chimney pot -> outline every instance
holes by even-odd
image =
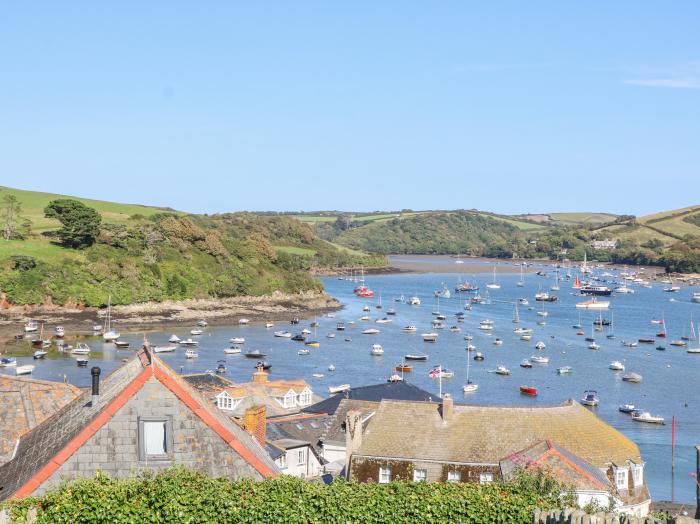
[[[453,407],[454,405],[452,396],[448,393],[443,395],[442,408],[442,418],[444,422],[448,422],[452,420],[453,416]]]
[[[253,383],[267,383],[268,381],[268,373],[264,371],[262,367],[261,366],[257,368],[257,370],[253,375],[252,380],[253,378]]]
[[[92,390],[91,405],[94,406],[97,404],[99,397],[99,386],[101,370],[100,367],[95,366],[91,368],[92,386]]]

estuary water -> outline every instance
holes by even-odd
[[[347,383],[357,387],[386,381],[406,353],[428,353],[428,362],[413,362],[413,371],[405,379],[436,394],[450,392],[457,402],[508,405],[551,405],[582,397],[584,390],[595,389],[601,399],[595,413],[636,442],[646,462],[647,480],[653,499],[694,503],[696,482],[689,474],[695,470],[694,446],[700,442],[700,354],[688,354],[685,348],[670,346],[669,341],[690,335],[690,320],[700,321],[700,304],[691,303],[692,292],[699,289],[687,287],[676,293],[663,293],[664,284],[654,284],[651,289],[633,285],[634,293],[602,298],[611,301],[611,308],[602,312],[582,310],[580,320],[585,336],[578,335],[579,312],[574,305],[583,300],[570,281],[561,281],[558,302],[544,304],[545,318],[536,314],[544,308],[533,296],[555,283],[552,267],[543,268],[547,276],[525,273],[525,285],[518,288],[519,272],[498,272],[499,289],[488,290],[490,300],[466,311],[462,308],[472,295],[453,292],[459,278],[478,284],[483,297],[493,276],[488,272],[465,274],[456,264],[454,272],[408,273],[365,277],[376,297],[367,300],[355,296],[353,282],[336,278],[323,278],[327,291],[345,306],[333,316],[316,318],[319,328],[309,328],[313,319],[303,319],[298,326],[279,321],[270,329],[261,324],[208,327],[198,339],[199,358],[186,360],[183,348],[160,356],[179,373],[192,373],[215,369],[219,360],[226,361],[226,376],[233,381],[249,381],[257,362],[240,355],[224,356],[230,337],[245,337],[243,352],[259,348],[271,365],[271,378],[305,378],[321,396],[327,396],[327,387]],[[31,361],[31,357],[19,357],[18,363],[36,363],[35,378],[61,380],[65,375],[69,381],[84,388],[90,384],[89,369],[77,368],[72,357],[60,356],[42,361]],[[90,366],[99,365],[108,373],[132,352],[118,349],[96,338],[91,340]],[[445,286],[451,291],[451,298],[440,299],[439,310],[448,317],[436,343],[422,342],[421,333],[432,331],[430,323],[438,306],[434,293]],[[618,405],[628,402],[666,419],[666,426],[640,424],[618,410]],[[321,343],[307,355],[299,355],[302,343],[272,336],[275,329],[298,333],[303,327],[313,330],[309,338]],[[650,345],[625,347],[620,341],[654,337],[661,327],[649,321],[664,318],[668,336]],[[192,325],[148,335],[151,344],[164,345],[172,333],[187,339]],[[607,369],[612,360],[624,362],[626,370],[643,376],[641,383],[622,382],[622,373]],[[455,372],[454,378],[439,380],[428,377],[429,370],[438,364]],[[534,354],[548,356],[551,362],[524,369],[518,364]],[[613,321],[614,339],[606,338],[610,328],[595,332],[593,322],[600,317]],[[676,416],[675,475],[671,470],[671,417]],[[469,357],[471,380],[479,385],[477,393],[462,393]],[[466,351],[465,335],[471,333],[476,350],[484,354],[484,361],[473,361],[474,352]],[[530,327],[534,329],[532,340],[523,342],[513,331],[515,327]],[[539,388],[537,397],[525,397],[518,392],[521,383]],[[133,333],[121,337],[137,348],[142,344],[143,334]],[[513,324],[514,304],[524,296],[530,305],[517,307],[521,323]],[[397,311],[390,324],[376,324],[390,307]],[[396,300],[417,295],[423,303],[416,307]],[[489,333],[479,330],[480,320],[493,319],[493,330]],[[511,376],[500,376],[491,372],[501,363],[509,368]],[[383,345],[384,356],[370,356],[370,348],[375,343]],[[589,349],[584,337],[594,337],[601,348],[596,351]],[[362,335],[362,330],[371,327],[381,330],[378,335]],[[557,367],[572,366],[571,374],[559,375]],[[402,327],[411,323],[417,327],[416,333],[403,332]],[[464,310],[465,322],[457,323],[455,313]],[[537,352],[534,344],[543,341],[547,349]],[[335,331],[338,321],[346,324],[346,331]],[[448,330],[453,325],[461,327],[459,333]],[[499,347],[492,342],[498,337],[504,342]],[[616,270],[608,280],[620,279]],[[364,314],[372,318],[368,321],[359,320]],[[698,340],[687,343],[696,348]],[[381,295],[382,309],[377,308]],[[327,370],[332,363],[336,371]]]

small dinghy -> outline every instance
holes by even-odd
[[[406,354],[404,357],[405,360],[412,361],[427,361],[428,359],[428,355],[424,354]]]
[[[521,394],[527,395],[530,396],[537,396],[537,388],[536,388],[532,386],[525,385],[521,385],[519,388]]]
[[[15,371],[16,375],[21,375],[30,374],[34,371],[35,367],[34,365],[23,365],[21,366],[16,366]]]
[[[130,344],[128,342],[120,340],[115,340],[114,343],[117,348],[128,348]]]
[[[171,345],[159,346],[154,346],[153,349],[154,353],[159,353],[174,352],[177,348],[178,347],[174,344],[169,344]]]

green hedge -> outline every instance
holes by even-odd
[[[534,508],[550,509],[558,506],[561,487],[543,473],[519,476],[515,481],[485,485],[467,484],[417,483],[396,481],[386,485],[349,483],[336,481],[329,485],[288,477],[260,482],[212,478],[181,468],[172,468],[155,476],[143,475],[129,479],[115,480],[103,475],[71,482],[38,498],[29,498],[7,504],[17,519],[21,518],[30,506],[38,508],[37,523],[92,523],[99,522],[122,523],[206,523],[210,522],[253,523],[344,523],[349,522],[372,523],[500,522],[504,523],[531,522]]]

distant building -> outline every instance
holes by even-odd
[[[292,414],[321,400],[321,396],[315,395],[310,385],[305,380],[270,380],[268,372],[258,369],[252,376],[252,381],[247,383],[235,383],[211,373],[188,375],[183,376],[184,380],[208,397],[217,407],[228,415],[237,418],[242,418],[247,410],[254,406],[264,405],[268,417],[280,416]]]
[[[68,479],[80,476],[93,476],[98,470],[115,477],[125,477],[142,470],[157,470],[178,464],[216,476],[261,479],[279,474],[279,470],[266,451],[252,436],[219,411],[156,356],[143,348],[128,362],[100,382],[98,372],[93,377],[93,390],[74,399],[52,416],[20,437],[12,459],[0,467],[0,500],[38,495]]]
[[[0,465],[11,459],[20,436],[32,429],[79,396],[84,392],[80,389],[68,383],[39,380],[31,378],[6,375],[0,375],[0,406],[2,406],[2,415],[0,419]]]
[[[596,250],[612,250],[616,249],[617,245],[617,240],[611,239],[607,239],[603,240],[595,240],[591,241],[591,247]]]
[[[347,477],[352,480],[384,483],[396,478],[418,481],[473,482],[485,483],[509,477],[518,465],[525,467],[548,466],[562,481],[573,484],[580,504],[595,500],[607,505],[609,492],[613,494],[617,511],[643,516],[648,515],[650,499],[644,476],[644,463],[637,445],[579,404],[571,400],[560,406],[533,408],[489,406],[454,405],[452,398],[447,394],[441,404],[387,400],[382,401],[369,420],[361,411],[348,410],[346,423]]]

